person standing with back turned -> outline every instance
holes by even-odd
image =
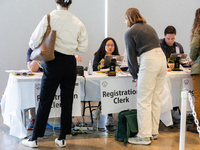
[[[129,70],[132,76],[136,81],[137,91],[137,114],[138,128],[138,132],[137,137],[129,138],[128,142],[134,144],[139,144],[146,145],[151,144],[150,138],[157,139],[159,125],[161,106],[161,98],[167,72],[166,58],[160,46],[159,40],[158,36],[156,32],[151,26],[147,24],[145,19],[141,15],[137,8],[131,8],[126,11],[125,16],[125,20],[128,28],[129,28],[125,34],[125,41],[127,53],[128,64]],[[140,67],[138,68],[137,56],[140,56]]]
[[[190,53],[190,57],[192,61],[189,62],[189,66],[191,64],[193,64],[191,69],[191,73],[193,84],[193,88],[195,100],[194,104],[195,106],[195,113],[196,111],[198,121],[200,121],[200,83],[199,85],[200,81],[200,8],[199,8],[196,10],[195,17],[193,24],[193,27],[191,31],[192,34],[191,35]],[[198,133],[197,131],[197,127],[194,120],[193,124],[192,125],[187,127],[187,130],[191,132]]]
[[[72,112],[73,97],[76,78],[76,66],[75,51],[82,52],[86,52],[88,43],[88,38],[86,30],[84,26],[80,20],[71,13],[68,10],[73,0],[55,0],[57,6],[57,10],[55,10],[50,13],[50,23],[51,29],[56,31],[55,53],[55,59],[51,61],[45,62],[44,66],[43,75],[41,83],[40,100],[37,112],[37,114],[33,131],[31,139],[22,140],[22,144],[29,147],[38,147],[37,140],[38,137],[43,137],[45,130],[49,114],[54,96],[59,85],[61,90],[61,120],[60,124],[61,124],[60,134],[59,138],[55,138],[55,143],[60,147],[66,147],[66,141],[65,139],[67,134],[71,134]],[[34,50],[40,44],[45,33],[47,28],[47,16],[45,15],[33,33],[30,39],[29,46]]]

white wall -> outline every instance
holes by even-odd
[[[72,0],[72,3],[73,1],[71,8],[68,10],[71,12],[79,18],[83,23],[86,27],[88,34],[89,42],[88,51],[85,53],[78,53],[83,59],[81,60],[83,60],[80,64],[78,61],[78,65],[82,65],[85,67],[89,64],[89,60],[91,60],[93,61],[94,54],[98,49],[101,43],[105,36],[104,34],[105,26],[105,18],[104,20],[105,12],[105,4],[104,0]]]
[[[4,93],[6,86],[9,74],[4,72],[7,70],[14,70],[27,69],[26,64],[26,53],[29,47],[28,44],[30,37],[32,33],[43,16],[49,13],[56,8],[55,0],[15,0],[11,1],[0,1],[0,22],[1,20],[0,29],[0,48],[1,52],[0,59],[1,66],[0,67],[0,94]],[[101,42],[104,38],[104,32],[105,28],[104,24],[104,14],[105,10],[104,8],[105,4],[103,0],[99,1],[95,0],[87,0],[86,2],[81,0],[74,0],[69,10],[71,12],[79,18],[84,24],[88,32],[89,40],[89,44],[88,51],[85,53],[79,54],[83,60],[79,65],[87,66],[90,59],[93,60],[93,55],[98,48]]]
[[[125,13],[127,9],[133,7],[138,8],[143,17],[146,19],[147,23],[151,25],[156,30],[159,37],[160,38],[164,38],[164,29],[169,25],[173,25],[176,29],[177,30],[176,41],[182,44],[183,47],[186,54],[189,54],[189,49],[190,33],[192,26],[196,9],[200,7],[200,1],[198,0],[142,0],[124,0],[122,4],[122,0],[108,0],[108,36],[110,36],[114,37],[119,45],[120,53],[122,55],[125,48],[124,39],[124,34],[127,30],[125,22],[124,24],[125,18]]]
[[[0,95],[5,90],[9,74],[4,72],[5,70],[20,69],[26,69],[26,52],[28,48],[28,41],[34,29],[45,14],[49,13],[56,8],[55,1],[53,0],[16,0],[8,1],[0,1],[0,41],[1,42],[0,47],[1,52],[0,59],[1,66],[0,67]],[[135,7],[139,9],[141,13],[148,23],[155,28],[160,38],[162,38],[165,27],[172,24],[177,30],[176,42],[177,41],[182,44],[186,54],[189,54],[189,38],[195,11],[200,5],[200,0],[135,0],[108,0],[108,36],[115,38],[119,48],[120,54],[122,54],[125,48],[124,41],[124,34],[127,29],[124,20],[124,15],[126,10],[131,7]],[[73,0],[72,6],[69,10],[79,18],[85,24],[89,37],[89,42],[88,53],[80,54],[83,60],[79,65],[87,66],[90,59],[93,60],[93,54],[99,47],[104,38],[105,24],[105,0]]]

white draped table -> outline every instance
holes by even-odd
[[[22,114],[21,111],[30,108],[35,107],[35,83],[41,82],[42,73],[37,73],[33,76],[18,76],[10,74],[7,85],[1,103],[1,107],[3,119],[3,123],[10,127],[10,134],[19,138],[27,137],[27,131],[23,124]],[[189,72],[181,71],[183,72],[178,72],[174,73],[168,72],[163,92],[162,104],[161,115],[161,119],[167,126],[173,124],[171,114],[171,109],[175,106],[179,106],[179,90],[182,83],[182,79],[186,78],[189,79],[191,78]],[[94,72],[93,75],[87,75],[87,72],[84,72],[85,76],[86,77],[78,76],[77,79],[80,83],[80,93],[81,101],[101,101],[101,88],[100,81],[106,79],[112,79],[116,80],[116,85],[118,79],[125,79],[129,78],[132,79],[129,73],[129,75],[119,73],[116,77],[109,77],[104,74]],[[132,108],[136,110],[136,103]],[[135,85],[132,89],[136,89]]]

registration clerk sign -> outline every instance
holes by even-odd
[[[101,92],[102,110],[102,114],[117,113],[124,110],[129,109],[136,109],[137,104],[136,95],[136,86],[135,88],[136,83],[133,81],[132,77],[123,78],[119,78],[115,77],[117,78],[109,79],[109,78],[101,80]]]
[[[73,106],[72,115],[73,116],[81,116],[81,109],[80,92],[80,82],[78,81],[76,81],[74,92]],[[59,86],[55,94],[54,99],[51,106],[51,112],[50,110],[49,118],[61,117],[60,116],[61,112],[61,102],[60,89]],[[40,91],[41,85],[40,83],[36,83],[35,86],[35,96],[36,112],[37,112],[38,105],[40,100]]]

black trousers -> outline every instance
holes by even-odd
[[[48,119],[48,118],[53,100],[57,89],[60,84],[61,94],[60,92],[61,98],[61,120],[60,125],[61,123],[60,135],[64,136],[71,133],[72,113],[73,96],[76,79],[76,60],[74,56],[72,55],[66,55],[55,51],[55,59],[44,64],[44,71],[41,83],[40,100],[37,112],[36,117],[35,123],[33,131],[32,138],[43,137]]]

